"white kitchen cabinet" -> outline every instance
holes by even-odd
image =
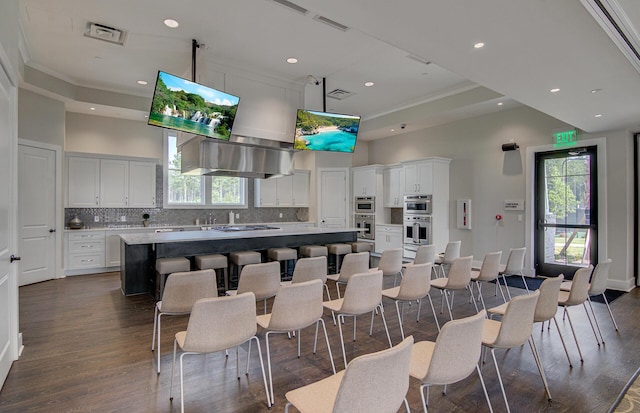
[[[418,162],[404,163],[404,194],[433,194],[433,161],[420,161]]]
[[[129,161],[129,207],[134,208],[151,208],[156,206],[156,163],[143,161]]]
[[[256,179],[254,182],[254,207],[304,207],[308,206],[309,201],[309,183],[310,171],[296,170],[295,174],[278,178],[266,179]]]
[[[94,268],[101,268],[105,267],[105,231],[92,231],[78,230],[74,232],[65,233],[65,243],[66,247],[65,260],[65,270],[86,270]]]
[[[116,233],[106,232],[105,239],[106,244],[105,255],[105,263],[106,267],[120,267],[120,233]]]
[[[395,166],[387,167],[383,169],[383,181],[384,203],[384,207],[397,208],[403,208],[404,182],[404,171],[401,165],[397,165]]]
[[[398,248],[402,248],[403,244],[402,239],[402,226],[398,225],[376,225],[375,228],[376,233],[375,240],[375,253],[382,253],[384,250]]]
[[[91,208],[99,206],[100,190],[100,160],[96,158],[78,157],[67,157],[67,174],[68,178],[67,193],[67,207]]]
[[[128,207],[129,185],[129,161],[124,160],[106,159],[100,159],[100,207]]]
[[[374,166],[362,167],[352,168],[352,194],[354,197],[363,196],[375,197],[377,194],[378,180],[378,176],[381,172],[381,168]]]

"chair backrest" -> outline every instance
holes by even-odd
[[[483,323],[486,316],[486,310],[481,310],[478,314],[465,318],[449,321],[442,327],[437,337],[431,359],[425,375],[422,379],[423,383],[438,385],[443,385],[455,383],[469,376],[474,370],[479,361],[481,355]]]
[[[511,249],[509,254],[504,272],[506,274],[521,274],[524,267],[524,260],[526,252],[526,247]]]
[[[470,283],[472,262],[473,258],[472,256],[467,256],[454,259],[451,264],[447,277],[447,282],[446,289],[463,289]]]
[[[162,311],[165,313],[189,313],[196,301],[203,298],[218,297],[216,277],[214,270],[209,269],[196,271],[171,273],[167,278],[162,298]]]
[[[534,313],[534,322],[543,322],[549,320],[554,317],[558,309],[558,299],[561,285],[564,278],[563,274],[561,274],[556,277],[547,278],[541,284],[539,289],[540,293]]]
[[[361,252],[359,253],[352,253],[346,254],[341,264],[340,273],[338,281],[343,282],[348,282],[350,278],[353,274],[367,272],[369,268],[369,252]]]
[[[408,265],[405,269],[403,277],[399,288],[398,299],[402,300],[411,301],[423,298],[429,293],[431,284],[431,279],[432,263],[428,263]]]
[[[373,311],[382,299],[382,292],[383,274],[381,270],[369,271],[362,273],[354,274],[350,277],[345,290],[343,302],[340,312],[357,315]]]
[[[431,244],[429,245],[420,245],[417,250],[415,258],[413,263],[415,264],[434,263],[436,255],[436,244]]]
[[[455,259],[460,257],[461,241],[450,241],[446,246],[443,259],[443,263],[448,264],[452,263]]]
[[[612,260],[608,259],[605,261],[597,264],[591,276],[590,286],[589,291],[589,296],[599,295],[605,292],[607,285],[609,271]]]
[[[593,266],[589,265],[588,267],[578,269],[575,273],[572,280],[568,298],[566,302],[567,305],[574,305],[581,304],[586,301],[589,295],[589,279],[591,275],[593,270]]]
[[[275,296],[280,286],[280,265],[278,261],[264,263],[247,265],[243,267],[240,276],[237,293],[240,294],[247,292],[254,292],[257,301],[267,299]]]
[[[532,330],[535,310],[540,291],[537,290],[532,293],[518,296],[513,298],[509,301],[501,322],[500,329],[493,346],[500,348],[510,348],[524,344],[532,334]]]
[[[478,277],[478,281],[490,281],[494,280],[498,277],[501,257],[502,251],[487,253],[484,258]]]
[[[304,282],[281,286],[274,300],[268,329],[284,331],[294,331],[308,326],[319,320],[323,314],[323,285],[321,281],[317,279]]]
[[[378,269],[382,270],[384,275],[394,275],[400,273],[402,269],[402,259],[404,250],[401,248],[395,248],[393,249],[389,249],[383,250],[378,266]]]
[[[298,259],[295,266],[292,278],[292,283],[297,283],[304,282],[316,279],[320,279],[323,284],[326,283],[327,277],[327,256],[317,256],[319,257],[304,258]]]
[[[256,299],[252,292],[232,296],[201,299],[194,304],[188,323],[183,351],[212,352],[219,351],[234,347],[245,342],[255,335],[257,330],[255,305]]]
[[[409,370],[411,354],[414,338],[409,336],[399,344],[389,349],[357,357],[349,363],[342,378],[336,397],[333,409],[334,413],[351,412],[363,412],[394,413],[398,411],[403,402],[409,387]]]

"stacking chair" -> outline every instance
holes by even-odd
[[[523,272],[524,266],[524,261],[526,250],[525,246],[522,248],[510,249],[510,251],[505,268],[500,274],[502,276],[504,284],[510,301],[511,295],[508,286],[507,287],[506,275],[520,275],[523,283],[527,292],[529,292],[528,286],[525,279]]]
[[[180,332],[175,335],[170,393],[170,400],[173,400],[173,381],[177,348],[179,347],[183,352],[180,356],[180,384],[181,412],[184,412],[184,382],[183,359],[186,354],[204,354],[217,352],[236,347],[236,367],[238,379],[240,379],[238,353],[238,346],[250,340],[255,340],[257,345],[265,391],[267,399],[267,406],[272,406],[268,390],[260,344],[256,334],[257,328],[255,316],[255,295],[250,292],[231,297],[218,297],[198,300],[194,305],[189,320],[187,330]]]
[[[346,284],[352,275],[358,273],[363,273],[369,270],[369,252],[361,252],[359,253],[348,253],[344,258],[340,270],[337,274],[329,274],[327,278],[335,282],[337,291],[338,298],[341,297],[339,285],[342,284]]]
[[[354,318],[353,335],[354,342],[356,338],[356,316],[371,312],[372,318],[371,317],[370,336],[373,331],[373,320],[377,309],[381,315],[390,347],[392,347],[382,304],[382,270],[377,271],[353,274],[350,278],[345,291],[344,297],[334,300],[324,302],[323,307],[338,315],[338,325],[340,334],[342,350],[345,368],[347,367],[347,362],[342,329],[342,325],[344,321],[344,317],[349,316]]]
[[[417,248],[416,255],[414,259],[413,263],[403,263],[403,269],[410,265],[414,264],[435,263],[436,257],[436,245],[432,244],[427,245],[421,245]],[[435,268],[432,264],[432,271],[435,275]]]
[[[424,264],[415,264],[406,267],[400,286],[387,289],[382,291],[382,295],[395,301],[402,339],[404,340],[403,321],[402,313],[399,306],[400,302],[404,308],[404,303],[416,300],[418,301],[417,321],[419,321],[422,299],[426,296],[429,301],[437,328],[440,330],[440,328],[430,295],[432,263],[426,263]]]
[[[333,373],[336,373],[325,324],[323,319],[322,282],[318,279],[297,283],[286,286],[282,286],[274,300],[271,314],[257,315],[257,324],[267,331],[265,335],[269,381],[272,404],[274,400],[273,383],[270,353],[269,334],[274,333],[288,333],[292,331],[297,331],[298,347],[298,359],[300,355],[300,330],[315,324],[316,331],[313,354],[316,352],[318,329],[318,324],[322,323]]]
[[[286,393],[287,403],[285,407],[285,413],[289,413],[289,407],[293,404],[301,413],[366,412],[395,413],[404,402],[406,412],[410,412],[406,396],[409,385],[409,364],[414,337],[410,336],[394,347],[378,352],[360,356],[351,361],[345,369],[332,376]]]
[[[456,290],[460,290],[467,289],[477,312],[478,310],[470,285],[471,275],[472,256],[468,256],[454,259],[449,267],[448,277],[438,278],[431,281],[431,286],[440,290],[444,297],[450,315],[450,319],[453,320],[452,312],[451,310],[453,302],[453,292]],[[448,292],[452,290],[452,299],[451,304],[449,301]]]
[[[444,254],[436,257],[434,264],[439,270],[439,274],[437,270],[435,274],[439,277],[445,277],[446,273],[444,267],[446,266],[450,266],[453,261],[460,256],[461,241],[450,241],[446,246]]]
[[[378,264],[378,268],[373,268],[372,270],[379,270],[383,271],[383,276],[387,276],[394,275],[394,288],[397,284],[397,277],[402,274],[402,259],[404,250],[401,248],[395,248],[393,249],[388,249],[383,251]]]
[[[482,295],[481,282],[488,282],[495,281],[499,287],[503,300],[506,304],[505,296],[498,281],[499,273],[499,268],[502,251],[490,253],[485,255],[482,265],[479,271],[473,270],[471,272],[471,281],[475,282],[480,300],[484,309],[486,310],[485,302]]]
[[[198,300],[202,298],[216,297],[218,295],[216,281],[216,275],[213,269],[205,270],[173,273],[168,276],[161,300],[156,303],[154,314],[154,323],[151,350],[157,352],[157,373],[160,374],[160,360],[161,352],[160,348],[161,338],[161,317],[164,315],[187,315],[191,313],[194,303]],[[157,349],[155,349],[155,345],[156,331],[157,333]]]
[[[616,331],[618,331],[618,327],[613,315],[608,301],[605,294],[609,271],[612,260],[608,259],[605,261],[597,264],[592,273],[589,285],[588,298],[589,305],[601,337],[602,342],[605,343],[597,321],[590,297],[601,295],[607,308],[613,324]],[[571,281],[563,282],[560,290],[570,290],[571,286]]]
[[[322,281],[328,300],[331,299],[328,287],[326,284],[327,278],[327,256],[319,256],[311,258],[299,258],[293,272],[292,280],[281,282],[282,286],[318,279]]]
[[[578,269],[575,273],[571,285],[570,291],[560,291],[558,299],[558,305],[563,307],[563,316],[566,316],[569,321],[570,326],[580,356],[580,360],[583,361],[583,357],[581,351],[575,331],[567,308],[571,306],[581,305],[583,306],[599,347],[600,344],[588,311],[585,303],[588,299],[589,283],[589,278],[592,272],[593,268],[591,265],[588,267]]]
[[[534,323],[542,322],[542,331],[544,331],[544,323],[553,320],[559,335],[570,367],[572,367],[572,365],[564,340],[555,317],[558,309],[557,304],[560,291],[560,286],[565,277],[561,274],[556,277],[547,278],[543,281],[538,290],[540,293],[536,306],[534,316]],[[488,310],[490,315],[504,315],[508,302],[497,307],[492,308]]]
[[[491,354],[493,359],[507,411],[510,412],[509,406],[506,395],[495,354],[495,349],[508,349],[520,346],[527,342],[529,343],[531,349],[540,374],[549,400],[552,400],[546,379],[535,344],[532,338],[532,331],[535,309],[540,292],[536,291],[532,293],[518,296],[509,301],[503,317],[501,321],[486,319],[484,321],[482,336],[482,344],[487,348],[491,350]]]
[[[429,385],[444,385],[443,393],[446,393],[446,385],[461,381],[470,375],[474,370],[478,373],[489,409],[493,412],[481,371],[478,364],[481,356],[483,323],[486,313],[484,310],[473,316],[448,322],[441,329],[435,342],[425,341],[418,342],[413,345],[410,364],[410,376],[422,381],[420,390],[424,413],[427,412]]]
[[[267,299],[275,297],[280,286],[280,264],[276,261],[271,262],[245,265],[242,270],[237,290],[226,291],[226,295],[235,295],[247,292],[253,292],[257,301],[264,301],[264,313],[267,314]]]

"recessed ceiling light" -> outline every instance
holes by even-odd
[[[485,46],[485,43],[481,42],[477,42],[479,43],[474,44],[474,48],[479,49]]]
[[[176,20],[172,19],[165,19],[164,22],[165,25],[170,28],[176,28],[180,25],[179,24]]]
[[[371,87],[374,86],[375,83],[371,81],[368,81],[363,84],[367,87]]]
[[[560,89],[558,88],[554,88],[549,91],[552,93],[556,93],[560,91]]]
[[[294,57],[287,58],[287,63],[294,64],[298,62],[298,59]]]
[[[137,84],[142,85],[147,85],[148,83],[147,81],[143,80],[139,80],[138,79]]]
[[[603,116],[602,114],[598,114],[594,115],[595,118],[599,118]]]
[[[503,104],[503,102],[498,102],[497,104],[498,106],[502,106]]]
[[[94,111],[97,109],[94,107],[90,107],[90,110]]]
[[[595,94],[602,91],[602,89],[598,88],[591,90],[591,93],[594,94]]]

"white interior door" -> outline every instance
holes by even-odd
[[[347,227],[348,205],[347,198],[349,185],[348,178],[348,169],[328,169],[324,170],[320,169],[319,172],[320,185],[319,183],[320,193],[318,194],[319,206],[319,222],[321,226],[330,227]]]
[[[56,188],[56,153],[52,150],[23,145],[18,146],[18,226],[19,248],[21,258],[19,269],[18,281],[20,286],[56,278],[55,264],[56,260],[56,228],[55,224],[56,210],[55,200]]]

